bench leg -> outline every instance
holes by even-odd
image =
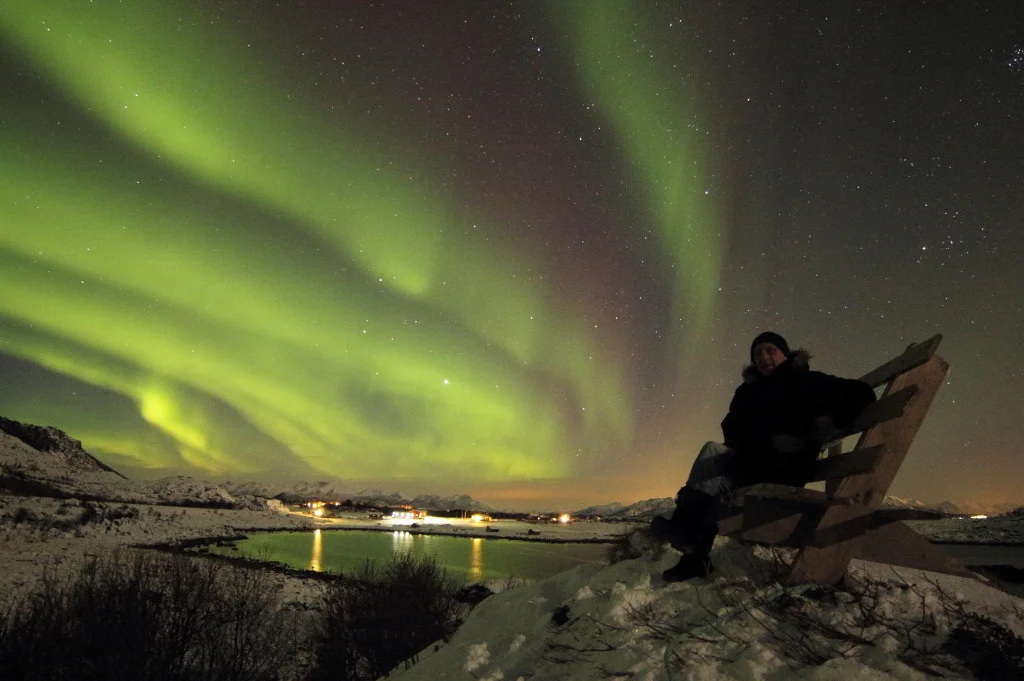
[[[873,528],[862,536],[854,556],[860,559],[976,579],[980,578],[978,574],[972,571],[931,543],[902,522],[892,522]]]

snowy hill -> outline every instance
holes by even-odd
[[[20,441],[41,454],[45,454],[45,459],[71,469],[87,472],[104,472],[113,473],[122,478],[126,478],[87,453],[82,447],[80,441],[72,438],[59,429],[22,423],[0,416],[0,431]]]
[[[674,498],[658,498],[640,501],[626,506],[617,502],[591,507],[572,513],[579,516],[598,515],[606,519],[648,519],[656,515],[669,515],[675,506]]]
[[[628,518],[639,519],[650,518],[656,515],[670,515],[674,507],[674,500],[670,498],[656,498],[636,502],[627,506],[617,502],[603,505],[593,506],[575,512],[574,515],[599,515],[607,519],[623,519]],[[893,496],[887,496],[881,504],[881,508],[907,508],[936,511],[949,515],[976,514],[996,514],[1010,511],[1017,508],[1020,504],[991,504],[942,502],[937,504],[930,504],[910,497],[904,498]]]
[[[888,495],[881,503],[881,508],[906,508],[937,511],[949,514],[961,514],[962,512],[957,505],[949,501],[943,502],[940,504],[928,504],[917,499],[913,498],[904,498]]]
[[[335,480],[305,481],[277,481],[273,482],[259,481],[228,481],[221,482],[221,486],[233,495],[251,495],[266,498],[277,498],[287,502],[295,503],[316,500],[338,500],[349,498],[350,493],[341,481]]]
[[[81,443],[57,428],[31,425],[0,417],[0,490],[20,495],[189,506],[206,506],[262,509],[266,499],[278,498],[288,502],[330,499],[349,499],[358,504],[373,506],[410,506],[433,509],[460,509],[490,511],[489,507],[465,495],[450,496],[422,495],[408,501],[400,494],[371,489],[353,492],[336,479],[309,482],[273,483],[254,481],[227,481],[219,485],[204,480],[183,476],[173,476],[152,480],[132,481],[98,460],[83,449]]]
[[[583,509],[577,510],[571,514],[575,516],[587,516],[592,517],[596,516],[605,517],[614,517],[621,513],[625,508],[622,503],[615,502],[608,504],[591,506]]]
[[[80,442],[56,428],[31,425],[0,417],[0,490],[19,495],[46,497],[88,499],[119,502],[196,506],[203,505],[246,508],[264,506],[263,502],[247,497],[237,497],[220,487],[205,481],[179,476],[147,481],[132,481],[98,460],[83,449]]]
[[[449,643],[439,643],[422,652],[413,665],[393,671],[388,681],[523,681],[534,679],[584,681],[641,679],[777,681],[799,678],[824,681],[899,679],[903,681],[922,681],[935,675],[953,679],[1022,678],[1022,662],[1001,650],[995,641],[1024,635],[1021,600],[972,580],[856,562],[843,588],[801,587],[784,590],[775,578],[778,564],[771,551],[750,548],[719,538],[712,556],[719,570],[710,578],[666,585],[659,573],[673,564],[678,555],[647,550],[642,557],[604,566],[583,566],[538,583],[491,596],[478,605]],[[960,644],[968,637],[975,637],[969,649]]]
[[[15,493],[59,497],[75,496],[108,499],[121,498],[133,495],[132,485],[125,477],[102,464],[82,449],[80,443],[57,429],[26,425],[4,418],[0,424],[0,487]]]
[[[490,507],[474,500],[468,495],[459,495],[443,497],[436,495],[418,495],[408,503],[416,508],[435,510],[447,510],[458,509],[472,511],[483,511],[485,512],[495,510]]]
[[[576,512],[575,515],[600,515],[607,519],[648,519],[656,515],[670,515],[675,505],[673,498],[656,498],[637,502],[628,506],[617,503],[596,506]],[[935,510],[951,514],[958,514],[962,512],[951,502],[935,505],[927,504],[916,499],[887,496],[882,504],[882,508],[907,508]]]

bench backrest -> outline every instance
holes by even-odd
[[[831,498],[843,498],[853,503],[881,503],[948,369],[948,364],[934,353],[942,339],[940,334],[921,343],[909,345],[905,352],[866,374],[860,379],[875,388],[884,386],[881,397],[866,408],[851,428],[840,435],[862,434],[855,448],[846,454],[841,452],[841,441],[829,449],[828,457],[817,461],[809,479],[813,481],[826,481],[826,493]],[[843,484],[849,478],[851,483]]]
[[[804,582],[834,583],[841,577],[856,549],[860,532],[868,528],[870,518],[883,500],[900,467],[949,368],[947,363],[935,353],[942,336],[936,336],[920,344],[913,344],[901,355],[865,375],[862,379],[874,387],[885,386],[882,396],[860,415],[852,432],[862,431],[856,447],[850,453],[833,456],[832,470],[826,481],[826,495],[846,503],[827,506],[816,525],[817,545],[805,544],[794,563],[790,579],[791,583]]]

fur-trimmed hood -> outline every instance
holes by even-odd
[[[808,350],[801,348],[792,351],[788,360],[794,370],[801,371],[809,371],[811,355]],[[742,372],[743,382],[748,384],[753,383],[764,378],[758,370],[755,364],[749,363],[744,368]]]

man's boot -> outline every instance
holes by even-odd
[[[677,497],[677,511],[684,510],[681,522],[684,528],[685,541],[679,547],[673,542],[673,547],[684,552],[678,564],[662,573],[663,578],[668,582],[684,581],[696,577],[706,577],[714,568],[710,560],[710,553],[718,530],[719,498],[714,496],[684,487]]]
[[[696,577],[706,577],[715,569],[710,559],[710,553],[717,531],[717,524],[714,526],[705,526],[700,532],[696,540],[687,550],[675,566],[662,572],[662,577],[667,582],[675,582],[684,581]]]
[[[677,564],[673,567],[663,571],[662,576],[665,581],[670,583],[684,581],[697,577],[706,577],[715,569],[710,560],[709,556],[697,553],[687,553],[682,556]]]

